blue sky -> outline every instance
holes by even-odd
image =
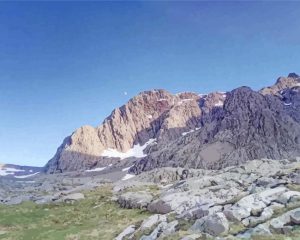
[[[0,2],[0,162],[42,166],[52,157],[65,136],[70,134],[81,125],[99,125],[102,121],[114,108],[123,104],[131,97],[144,90],[162,88],[174,93],[184,91],[192,91],[203,93],[219,90],[230,90],[242,85],[247,85],[255,89],[274,83],[277,77],[293,72],[300,72],[300,3],[294,2],[189,2],[51,2],[28,2],[24,3]]]

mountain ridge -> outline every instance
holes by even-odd
[[[78,129],[71,135],[65,139],[63,143],[58,149],[55,155],[46,165],[46,171],[51,173],[57,172],[87,169],[117,162],[119,158],[112,158],[102,155],[108,149],[112,149],[118,152],[125,153],[130,150],[136,145],[142,146],[150,139],[155,139],[157,144],[147,146],[144,151],[148,154],[166,143],[172,143],[192,131],[194,136],[199,131],[200,127],[206,126],[208,132],[201,137],[204,144],[212,133],[211,130],[218,132],[221,126],[212,127],[222,122],[216,121],[224,115],[224,104],[226,107],[227,116],[234,113],[243,116],[244,112],[248,107],[254,105],[249,102],[243,105],[244,108],[240,109],[240,103],[243,103],[244,96],[237,97],[237,103],[230,105],[226,105],[227,97],[235,91],[236,89],[230,92],[215,92],[203,95],[187,92],[176,94],[171,94],[165,90],[159,89],[160,90],[144,91],[134,97],[121,107],[114,109],[110,116],[105,119],[102,124],[96,127],[84,126]],[[242,94],[249,95],[254,103],[258,100],[258,104],[263,103],[263,107],[268,107],[271,112],[278,111],[290,118],[297,124],[300,119],[300,114],[298,114],[299,95],[298,90],[300,82],[299,75],[292,73],[285,77],[280,77],[273,86],[267,87],[258,91],[254,91],[246,87],[237,88],[244,89]],[[150,158],[147,155],[144,159],[137,161],[136,170],[131,171],[139,174],[141,168],[137,168],[138,164]],[[273,109],[267,103],[268,101],[277,106]],[[291,107],[287,101],[294,101],[296,104]],[[274,157],[286,156],[282,152]],[[199,167],[196,163],[188,166]],[[233,111],[236,107],[239,111]],[[170,165],[173,160],[169,159]],[[222,146],[226,148],[231,148],[228,146]],[[186,141],[185,145],[189,145]]]

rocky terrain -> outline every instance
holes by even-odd
[[[52,159],[42,168],[0,164],[0,239],[96,239],[135,240],[178,239],[182,240],[201,239],[284,239],[300,239],[300,77],[293,73],[285,77],[280,77],[274,85],[255,91],[248,87],[240,87],[229,92],[217,92],[206,94],[187,93],[171,94],[164,90],[157,90],[142,92],[120,108],[115,109],[98,127],[83,126],[65,139]]]
[[[137,162],[131,169],[132,173],[137,174],[159,167],[181,167],[215,169],[241,164],[249,160],[264,158],[281,159],[300,156],[300,79],[297,74],[292,73],[285,77],[280,77],[273,86],[264,88],[257,92],[247,87],[241,87],[228,92],[216,92],[208,94],[182,93],[174,95],[164,90],[157,90],[142,92],[120,108],[115,109],[109,117],[98,127],[84,126],[75,131],[71,136],[67,137],[57,151],[55,155],[47,164],[45,168],[48,173],[53,173],[103,167],[113,164],[125,159],[133,159]]]
[[[206,238],[235,239],[262,237],[262,239],[282,239],[284,235],[299,236],[300,195],[299,180],[300,158],[289,160],[272,160],[264,159],[251,161],[237,167],[228,167],[221,170],[191,170],[164,168],[144,173],[128,181],[122,188],[116,186],[114,190],[118,197],[117,200],[122,208],[144,208],[154,214],[147,219],[139,226],[131,226],[131,231],[127,235],[128,239],[164,239],[168,236],[175,236],[168,239],[202,239]],[[142,182],[149,183],[150,179],[161,187],[156,192],[140,186]],[[128,231],[128,228],[123,231]]]
[[[239,166],[232,166],[217,170],[193,169],[163,167],[144,172],[139,175],[130,175],[123,169],[112,168],[100,171],[90,172],[71,172],[52,175],[46,174],[39,174],[14,183],[11,178],[1,178],[1,201],[5,205],[18,207],[23,202],[31,201],[37,205],[47,209],[58,208],[62,211],[66,208],[76,208],[77,214],[87,215],[89,210],[106,203],[116,212],[125,210],[141,212],[128,222],[122,222],[122,228],[110,226],[110,237],[103,238],[101,226],[96,223],[97,239],[142,239],[146,240],[159,239],[281,239],[288,235],[293,240],[300,236],[300,158],[282,160],[275,160],[265,159],[249,161]],[[12,232],[1,223],[6,219],[0,217],[0,230],[3,229],[2,239],[19,239],[8,237]],[[105,207],[105,213],[99,212],[98,218],[103,219],[110,210]],[[90,239],[88,233],[82,232],[81,239]],[[39,223],[26,226],[32,232]],[[32,215],[41,208],[40,207],[36,207],[30,210]],[[105,201],[101,194],[102,189],[111,189],[105,192]],[[86,205],[91,206],[86,209],[78,206]],[[0,207],[0,213],[5,210],[7,212],[6,208]],[[79,239],[63,237],[58,239]],[[92,199],[90,192],[94,192]]]

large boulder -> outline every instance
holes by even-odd
[[[140,238],[140,240],[155,240],[159,237],[163,238],[168,236],[174,233],[175,233],[177,225],[178,225],[178,222],[179,221],[175,220],[169,223],[165,222],[161,222],[152,232],[150,235],[145,235]]]
[[[168,213],[172,211],[172,208],[170,204],[160,199],[158,199],[154,201],[150,204],[149,203],[148,209],[150,212],[164,214]]]
[[[166,215],[156,214],[153,215],[143,221],[140,227],[141,230],[150,229],[154,226],[161,222],[166,222],[167,220],[167,219]]]
[[[126,208],[133,208],[146,209],[147,207],[153,199],[153,197],[150,193],[142,191],[138,192],[129,192],[121,194],[118,198],[118,200],[117,200],[121,207]]]
[[[299,225],[300,223],[300,210],[298,211],[296,211],[292,213],[291,212],[290,219],[293,224],[295,224]]]
[[[191,231],[196,233],[201,232],[207,233],[213,236],[217,236],[228,231],[229,227],[229,223],[224,214],[220,212],[219,212],[212,215],[207,216],[197,220],[196,221],[192,227],[190,229]]]
[[[135,231],[135,225],[131,225],[129,226],[122,231],[115,239],[116,240],[122,240],[129,235],[134,233]]]
[[[62,197],[62,200],[65,202],[69,202],[73,203],[72,202],[81,200],[85,198],[84,194],[80,193],[73,193]]]
[[[230,208],[224,211],[224,213],[230,220],[238,222],[245,218],[249,217],[251,214],[254,215],[260,215],[262,211],[266,208],[267,205],[271,204],[271,202],[277,200],[281,195],[287,191],[287,188],[283,187],[278,187],[271,189],[267,189],[261,192],[252,194],[247,196],[243,198],[237,202]]]

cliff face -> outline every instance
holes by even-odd
[[[181,133],[197,127],[200,121],[201,111],[198,103],[200,98],[197,94],[191,93],[184,93],[173,95],[163,90],[154,90],[143,92],[131,99],[128,103],[119,108],[115,109],[109,117],[105,119],[101,125],[95,128],[90,126],[84,126],[76,130],[71,136],[67,137],[63,143],[58,149],[54,157],[50,160],[46,166],[47,171],[50,172],[83,169],[92,167],[96,165],[106,165],[114,160],[105,156],[106,149],[110,149],[116,152],[125,153],[131,149],[136,145],[143,145],[150,139],[155,139],[158,141],[167,141],[180,137]]]
[[[300,137],[300,77],[294,73],[288,76],[279,78],[273,86],[265,88],[257,92],[247,87],[242,87],[227,93],[217,92],[204,95],[198,95],[194,93],[182,93],[173,95],[163,90],[157,90],[142,92],[120,108],[115,109],[109,117],[98,127],[84,126],[75,131],[72,135],[66,138],[53,157],[46,166],[47,172],[65,171],[86,169],[96,166],[105,166],[120,159],[135,156],[138,160],[131,171],[135,173],[163,166],[174,166],[217,169],[225,166],[237,164],[256,158],[272,158],[277,159],[300,155],[299,141]]]
[[[166,166],[174,166],[213,169],[219,169],[227,166],[240,164],[248,160],[264,158],[279,159],[296,156],[300,156],[300,124],[287,107],[288,107],[283,100],[276,96],[270,95],[265,96],[246,87],[241,87],[228,93],[222,109],[216,109],[210,113],[210,122],[206,121],[201,129],[175,141],[159,146],[146,157],[137,162],[131,171],[137,173],[159,167]],[[297,108],[293,102],[289,106]],[[299,93],[293,93],[299,97]]]

